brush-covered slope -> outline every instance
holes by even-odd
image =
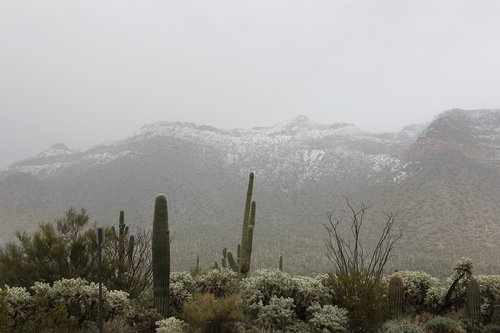
[[[256,174],[254,196],[257,202],[257,223],[255,232],[254,265],[267,267],[276,266],[279,255],[284,254],[286,268],[299,272],[327,271],[328,265],[323,253],[325,211],[333,211],[340,217],[346,214],[343,195],[372,206],[366,221],[366,242],[372,242],[384,219],[383,210],[398,212],[397,222],[406,234],[397,249],[394,265],[426,269],[440,273],[460,255],[471,256],[482,268],[499,266],[495,254],[500,247],[500,239],[495,239],[500,227],[498,202],[500,198],[499,174],[500,140],[500,110],[465,111],[451,110],[440,115],[425,126],[411,125],[396,133],[367,133],[350,124],[319,125],[302,116],[268,128],[224,130],[187,123],[163,122],[146,126],[130,138],[82,151],[72,151],[59,143],[37,156],[13,164],[0,173],[0,223],[4,239],[12,238],[14,230],[34,227],[38,222],[50,220],[60,215],[70,206],[87,208],[99,224],[116,224],[119,210],[124,209],[129,225],[151,227],[153,198],[159,192],[167,194],[172,230],[176,233],[173,245],[174,265],[180,269],[188,268],[196,254],[201,255],[206,267],[219,258],[222,247],[234,248],[238,242],[248,173],[253,170]]]

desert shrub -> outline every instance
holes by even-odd
[[[182,305],[192,299],[192,296],[196,289],[196,282],[194,278],[187,272],[174,272],[170,274],[170,286],[169,290],[170,296],[170,307],[171,315],[177,316],[181,314],[182,310]]]
[[[428,310],[433,313],[437,313],[443,306],[444,304],[445,296],[448,290],[448,288],[441,284],[439,284],[429,288],[427,292],[424,302]]]
[[[49,291],[45,290],[31,294],[27,289],[16,287],[12,288],[6,287],[4,294],[4,305],[7,311],[7,318],[5,318],[1,326],[1,332],[23,332],[30,333],[39,332],[41,328],[48,333],[61,333],[74,331],[77,327],[77,321],[68,316],[67,309],[63,303],[51,304]]]
[[[77,327],[81,328],[85,321],[97,321],[98,297],[98,286],[94,283],[89,283],[82,279],[63,279],[54,282],[52,286],[46,283],[37,282],[29,289],[19,287],[5,288],[5,301],[8,312],[10,325],[16,332],[38,332],[41,326],[47,332],[70,332]],[[111,320],[117,318],[124,318],[130,310],[130,306],[127,293],[120,291],[109,291],[103,288],[104,298],[105,320]]]
[[[408,320],[393,320],[385,323],[383,332],[386,333],[424,333],[424,330],[422,326],[418,324],[414,323]]]
[[[208,293],[213,294],[216,298],[228,296],[234,294],[238,292],[239,282],[237,274],[231,270],[226,268],[222,268],[220,269],[213,269],[199,275],[195,277],[197,291],[203,293]]]
[[[492,321],[495,308],[495,305],[500,304],[500,275],[480,275],[476,277],[476,278],[480,285],[481,299],[481,318],[484,323],[489,323]]]
[[[10,318],[9,313],[9,306],[7,300],[7,292],[4,287],[4,289],[0,289],[0,332],[7,332],[11,330],[12,328],[13,323]]]
[[[261,300],[257,303],[250,306],[257,314],[257,325],[264,330],[276,332],[286,331],[286,327],[292,324],[295,320],[294,305],[294,300],[291,298],[287,298],[272,296],[268,304],[264,304]]]
[[[186,322],[189,326],[191,332],[216,333],[226,333],[237,332],[237,324],[246,320],[242,312],[242,301],[240,295],[231,295],[216,299],[214,295],[208,293],[202,294],[198,293],[193,295],[193,299],[183,305],[183,316]]]
[[[290,275],[287,273],[275,270],[261,269],[254,272],[252,276],[251,276],[240,281],[240,292],[245,304],[251,311],[252,317],[256,319],[257,312],[251,309],[251,305],[259,304],[260,302],[264,305],[268,305],[272,297],[291,298],[295,287]]]
[[[291,324],[286,327],[286,333],[314,333],[316,332],[315,328],[311,325],[305,322],[300,320],[296,320]]]
[[[124,319],[116,319],[112,320],[106,321],[103,324],[103,333],[136,333],[136,331],[129,326]],[[99,329],[97,323],[90,321],[86,321],[84,325],[83,329],[78,330],[78,333],[99,333]],[[70,332],[69,330],[64,332]]]
[[[156,328],[156,333],[182,333],[186,332],[187,328],[187,326],[183,321],[178,319],[174,317],[170,317],[156,322],[157,330]]]
[[[440,285],[439,280],[429,274],[422,271],[401,271],[394,274],[400,276],[403,281],[405,289],[404,290],[404,312],[410,314],[419,314],[427,310],[427,305],[425,301],[429,290],[430,289]]]
[[[425,323],[425,331],[428,333],[466,333],[460,325],[455,321],[449,318],[445,317],[438,316],[431,319]]]
[[[156,309],[152,308],[145,309],[141,308],[135,308],[127,317],[127,322],[129,326],[133,329],[135,333],[150,333],[155,332],[156,326],[156,322],[162,319],[162,317]]]
[[[307,308],[309,307],[314,303],[326,304],[331,302],[331,298],[329,294],[328,289],[322,282],[322,277],[317,278],[302,276],[295,276],[291,278],[291,284],[292,288],[291,292],[291,296],[294,300],[296,316],[302,320],[307,320]]]
[[[385,293],[386,291],[386,284],[379,278],[375,276],[371,276],[366,273],[354,271],[350,273],[346,273],[341,271],[338,271],[330,276],[330,285],[334,292],[334,304],[348,311],[349,324],[351,332],[360,333],[367,333],[376,332],[388,316],[388,305]]]
[[[482,330],[481,329],[481,333],[500,333],[500,327],[499,325],[492,324],[484,326]]]
[[[326,333],[347,333],[349,328],[348,321],[348,314],[347,310],[330,305],[326,305],[322,306],[318,303],[313,303],[307,310],[309,313],[311,318],[308,322],[315,328],[317,332]]]

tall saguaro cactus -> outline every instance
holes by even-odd
[[[466,287],[467,307],[467,313],[469,318],[473,324],[475,326],[479,325],[480,321],[480,288],[479,284],[477,280],[471,277],[468,282]]]
[[[162,193],[156,197],[154,211],[152,243],[153,286],[153,290],[154,306],[162,315],[167,316],[169,311],[169,286],[170,264],[170,234],[168,222],[168,218],[167,199]]]
[[[402,316],[403,302],[403,294],[404,288],[402,278],[394,274],[389,281],[388,292],[388,296],[390,312],[392,319],[398,319]]]
[[[240,277],[247,277],[249,273],[251,260],[253,237],[253,232],[255,227],[256,205],[255,201],[252,202],[254,173],[252,172],[249,176],[249,180],[245,204],[241,241],[238,245],[237,250],[237,257],[235,262],[233,255],[230,251],[223,251],[223,267],[225,263],[234,271],[238,272]]]

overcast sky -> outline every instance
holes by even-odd
[[[395,131],[407,124],[427,122],[442,111],[455,107],[471,109],[500,107],[500,1],[347,0],[343,1],[289,0],[199,0],[152,0],[0,0],[0,168],[41,151],[55,142],[65,142],[70,148],[83,149],[101,142],[120,139],[131,135],[143,125],[163,120],[189,121],[224,128],[264,126],[288,120],[300,114],[320,123],[352,122],[362,129],[373,131]]]

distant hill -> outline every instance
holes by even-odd
[[[450,110],[439,115],[428,124],[408,126],[396,133],[367,133],[350,124],[319,124],[300,116],[287,122],[264,128],[224,130],[189,123],[163,122],[145,126],[129,138],[109,144],[99,145],[84,151],[73,151],[58,143],[36,156],[14,163],[0,173],[0,233],[4,240],[12,239],[15,230],[32,229],[41,221],[49,221],[62,215],[68,207],[86,208],[98,224],[117,224],[119,210],[125,210],[127,223],[146,228],[151,226],[154,196],[164,192],[168,199],[171,228],[176,233],[172,249],[175,269],[188,269],[198,253],[207,267],[220,258],[222,247],[235,248],[239,238],[248,173],[253,170],[256,174],[254,195],[257,205],[257,220],[254,241],[254,265],[260,267],[277,267],[279,255],[284,254],[285,269],[299,273],[325,272],[330,268],[323,254],[325,233],[322,224],[327,222],[325,212],[332,211],[340,217],[346,214],[343,196],[348,196],[356,203],[363,201],[371,207],[366,220],[366,240],[372,243],[384,219],[383,211],[397,212],[397,224],[404,230],[404,237],[397,247],[391,268],[424,269],[438,275],[448,274],[454,261],[462,256],[472,257],[480,271],[500,273],[500,236],[500,110]]]

